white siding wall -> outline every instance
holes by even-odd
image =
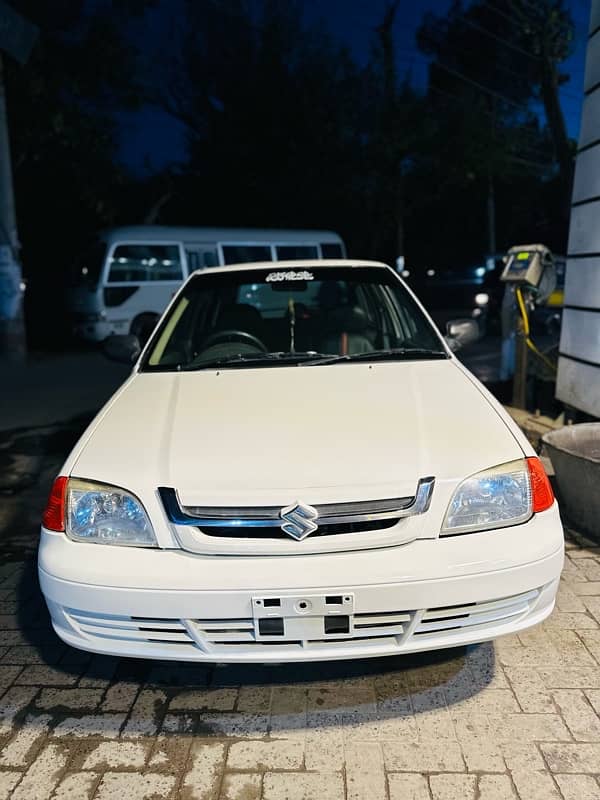
[[[562,325],[556,395],[563,403],[600,418],[600,0],[592,0],[590,27],[586,61],[585,86],[586,97],[583,106],[581,130],[575,174],[565,290],[565,306]]]

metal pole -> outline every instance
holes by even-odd
[[[23,359],[26,354],[26,345],[22,298],[22,277],[19,259],[19,244],[16,221],[6,102],[2,57],[0,53],[0,357],[7,357],[13,359]]]
[[[515,369],[513,383],[513,395],[512,404],[514,408],[526,409],[527,370],[528,354],[528,350],[525,338],[525,333],[522,319],[520,313],[517,317],[516,336]]]

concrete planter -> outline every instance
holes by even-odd
[[[600,423],[586,423],[564,427],[545,434],[542,438],[554,468],[562,514],[575,528],[600,542]]]

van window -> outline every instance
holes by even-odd
[[[327,259],[335,259],[344,257],[343,252],[342,246],[337,243],[321,243],[322,258]]]
[[[114,249],[110,264],[108,282],[181,281],[183,277],[182,267],[178,245],[140,244],[124,244],[118,246]]]
[[[271,248],[267,245],[223,245],[224,264],[231,264],[253,262],[272,261]]]
[[[284,260],[318,259],[317,245],[278,245],[276,248],[277,260]]]
[[[192,272],[199,269],[218,266],[218,254],[216,248],[204,248],[201,246],[194,246],[194,248],[185,249],[188,262],[189,271]]]

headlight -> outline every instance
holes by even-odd
[[[141,503],[134,495],[120,488],[76,479],[69,479],[67,491],[67,507],[65,531],[68,537],[76,541],[115,545],[155,547],[157,542],[151,523]]]
[[[529,460],[523,459],[510,462],[473,475],[461,483],[456,490],[448,507],[441,532],[442,536],[514,525],[527,521],[532,516],[533,508]]]
[[[475,302],[477,306],[484,306],[488,304],[489,300],[489,295],[484,292],[475,294]]]

